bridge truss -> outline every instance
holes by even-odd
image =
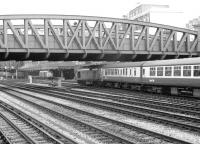
[[[127,20],[123,19],[119,19],[99,17],[77,16],[55,15],[6,15],[4,16],[0,16],[0,60],[76,60],[101,60],[114,61],[112,60],[128,61],[147,60],[186,57],[199,56],[200,49],[199,45],[199,36],[197,32],[185,29],[165,25]]]

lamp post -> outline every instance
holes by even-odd
[[[17,67],[16,70],[16,79],[18,79]]]
[[[12,75],[12,79],[14,79],[13,73],[14,67],[15,66],[10,66],[11,71]]]
[[[6,79],[7,81],[7,66],[5,66],[5,69]]]

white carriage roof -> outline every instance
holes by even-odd
[[[139,67],[145,62],[110,62],[106,63],[103,67],[104,68],[116,68],[131,67]]]
[[[152,66],[161,66],[178,65],[200,65],[200,57],[196,57],[194,58],[190,58],[178,59],[162,60],[149,61],[135,62],[109,62],[104,64],[106,65],[103,65],[103,68],[117,68],[130,67],[134,67],[147,66],[145,67]]]
[[[195,57],[197,58],[192,58],[176,59],[164,60],[148,61],[143,64],[143,66],[162,66],[177,65],[196,65],[196,64],[200,65],[200,57]]]

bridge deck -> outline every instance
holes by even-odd
[[[76,16],[54,15],[6,15],[4,16],[0,16],[0,60],[76,60],[103,60],[112,61],[114,60],[127,61],[161,59],[198,56],[200,51],[198,32],[175,27],[152,23],[138,22],[129,20],[97,17]]]

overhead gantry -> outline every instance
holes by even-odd
[[[79,16],[57,15],[2,15],[0,18],[0,60],[70,60],[88,61],[93,60],[100,61],[104,60],[111,61],[134,61],[143,60],[162,59],[175,58],[199,56],[200,49],[199,44],[199,37],[198,32],[185,29],[159,24],[134,21],[130,20],[111,18],[99,17]]]

